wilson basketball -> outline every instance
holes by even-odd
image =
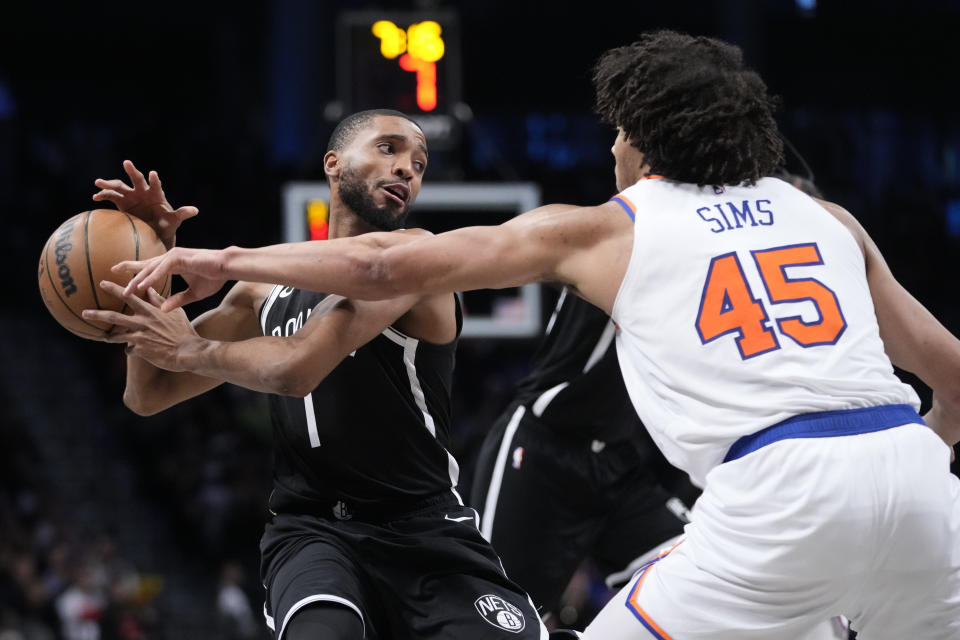
[[[110,280],[124,287],[131,277],[112,272],[110,268],[120,261],[152,258],[165,252],[164,245],[150,226],[134,216],[113,209],[97,209],[77,214],[61,224],[49,237],[40,256],[38,271],[39,290],[47,309],[58,323],[77,336],[88,339],[100,338],[111,329],[112,325],[85,320],[80,313],[85,309],[124,311],[125,305],[121,300],[109,295],[97,284],[103,280]],[[165,296],[169,291],[169,277],[160,293]]]

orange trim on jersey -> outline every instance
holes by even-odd
[[[635,221],[636,213],[636,207],[622,192],[610,198],[610,201],[614,201],[621,205],[629,216],[631,221]],[[639,178],[642,180],[663,179],[663,176],[655,174],[649,174]]]
[[[638,618],[643,625],[660,640],[673,640],[672,636],[666,633],[643,609],[639,604],[638,597],[640,588],[650,570],[661,559],[678,547],[683,542],[682,540],[668,550],[660,554],[647,565],[637,580],[625,604]]]
[[[628,209],[628,213],[632,220],[635,216],[636,212],[636,206],[627,198],[622,194],[618,194],[611,199],[617,201]]]

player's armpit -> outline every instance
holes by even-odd
[[[577,216],[578,223],[569,223],[570,228],[576,230],[576,238],[566,241],[565,249],[561,252],[555,270],[557,279],[566,283],[581,297],[610,314],[629,264],[634,247],[634,223],[617,202],[608,202],[595,207],[584,207],[570,213]]]

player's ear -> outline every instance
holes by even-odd
[[[324,157],[324,171],[329,181],[332,181],[339,177],[341,170],[341,166],[339,160],[339,154],[335,151],[328,151]]]

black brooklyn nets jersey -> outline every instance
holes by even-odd
[[[547,426],[558,431],[609,442],[635,439],[645,431],[630,401],[621,375],[614,342],[616,326],[604,312],[563,288],[543,339],[532,359],[530,374],[520,383],[517,399]]]
[[[346,358],[305,398],[270,395],[275,451],[274,485],[269,504],[273,512],[329,514],[331,508],[372,514],[397,512],[407,505],[444,493],[454,498],[459,470],[456,462],[447,449],[450,423],[450,394],[457,339],[441,346],[408,337],[390,327]],[[289,336],[302,327],[324,294],[277,286],[271,292],[261,308],[260,321],[264,335]],[[457,306],[457,337],[463,323]]]

